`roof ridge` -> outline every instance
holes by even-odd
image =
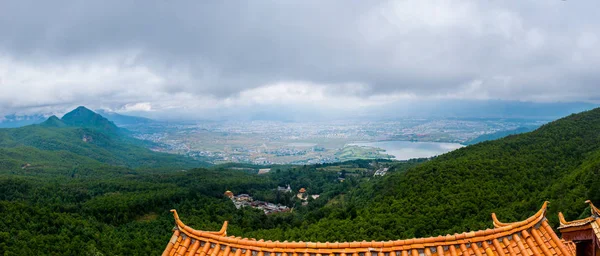
[[[307,248],[339,248],[340,246],[357,247],[387,247],[400,246],[447,245],[466,241],[477,242],[493,238],[505,237],[530,228],[534,226],[545,219],[545,215],[549,201],[546,201],[538,212],[525,220],[511,223],[503,223],[497,220],[495,214],[492,214],[492,218],[496,227],[492,229],[450,234],[444,236],[417,238],[389,241],[371,241],[337,242],[333,243],[329,242],[306,242],[302,241],[296,242],[266,241],[254,241],[247,238],[228,237],[222,234],[226,233],[227,222],[225,222],[221,231],[217,232],[204,231],[194,229],[186,225],[180,220],[176,210],[170,210],[173,212],[177,227],[180,231],[191,237],[198,239],[203,238],[225,243],[233,243],[247,246],[273,248]]]

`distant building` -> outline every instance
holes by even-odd
[[[262,157],[259,157],[261,158],[257,158],[252,162],[255,164],[270,164],[270,160],[269,162],[266,158]]]
[[[247,194],[241,194],[237,196],[234,198],[238,201],[251,201],[253,200],[252,197],[251,197]]]
[[[231,191],[225,191],[225,195],[229,197],[233,203],[237,210],[247,206],[254,208],[263,210],[264,214],[268,214],[280,212],[287,212],[291,210],[286,206],[278,204],[277,205],[272,203],[261,201],[254,201],[250,195],[246,194],[241,194],[235,197]]]
[[[380,168],[382,169],[378,169],[375,173],[374,176],[382,176],[386,175],[386,174],[389,169],[390,168]]]
[[[271,169],[269,168],[265,168],[263,169],[259,169],[258,174],[261,175],[259,174],[264,174],[269,173]]]
[[[306,190],[305,188],[301,188],[299,191],[298,195],[297,193],[297,198],[302,200],[306,200],[307,198],[306,194],[305,196]]]
[[[317,199],[321,196],[317,194],[318,195],[312,195],[310,196],[314,199]]]
[[[290,185],[288,183],[287,187],[282,187],[278,186],[277,189],[277,190],[281,192],[288,193],[292,192]]]

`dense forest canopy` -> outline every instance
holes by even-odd
[[[183,221],[196,229],[218,230],[226,219],[230,222],[228,233],[232,235],[278,240],[328,241],[385,240],[448,234],[491,227],[490,212],[496,212],[502,221],[522,220],[531,215],[547,200],[551,202],[548,217],[556,225],[556,211],[563,211],[568,219],[578,218],[585,210],[584,199],[600,202],[600,109],[594,109],[549,123],[532,132],[475,144],[432,159],[403,162],[377,161],[356,161],[334,164],[302,166],[272,166],[270,173],[257,175],[252,166],[229,165],[199,168],[203,163],[182,157],[156,153],[145,149],[140,141],[93,126],[84,127],[51,120],[51,125],[36,125],[14,129],[0,129],[0,251],[6,255],[56,254],[71,255],[155,255],[161,253],[169,238],[174,224],[170,209],[177,209]],[[284,204],[294,208],[293,212],[266,215],[260,210],[249,208],[236,209],[230,200],[222,194],[228,189],[237,194],[248,193],[257,199]],[[295,197],[295,193],[283,194],[275,188],[289,184],[295,191],[301,187],[321,196],[304,207]],[[385,177],[373,177],[373,171],[378,165],[392,167]],[[107,124],[104,120],[95,117],[104,128]]]

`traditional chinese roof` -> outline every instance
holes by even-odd
[[[562,255],[571,256],[575,255],[574,248],[570,248],[568,244],[558,238],[556,234],[549,225],[545,217],[547,202],[545,202],[540,210],[534,215],[523,221],[511,223],[500,223],[493,214],[494,229],[490,229],[443,236],[392,241],[332,242],[287,242],[258,240],[231,236],[227,236],[227,221],[219,232],[211,232],[196,230],[184,224],[180,219],[176,211],[172,210],[176,224],[173,235],[162,255],[232,256],[384,256],[465,256],[469,255],[482,256],[547,256]]]
[[[304,188],[302,188],[298,191],[301,193],[305,193],[306,191],[306,189]]]
[[[559,220],[560,224],[558,229],[562,232],[577,231],[591,229],[598,239],[600,240],[600,210],[596,207],[594,205],[590,200],[584,202],[590,205],[591,216],[583,219],[576,220],[570,221],[566,221],[562,212],[559,212]]]
[[[571,254],[574,256],[576,255],[576,244],[572,241],[565,241],[563,238],[562,240],[563,242],[569,251],[573,253]]]

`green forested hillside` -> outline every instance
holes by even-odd
[[[155,152],[144,147],[145,142],[129,137],[125,132],[103,117],[80,106],[75,110],[67,114],[61,119],[53,116],[41,124],[9,129],[0,129],[0,166],[32,164],[36,166],[44,162],[48,163],[71,164],[69,159],[58,160],[54,153],[63,154],[67,153],[78,158],[77,162],[82,161],[81,157],[86,158],[88,162],[94,160],[101,163],[116,166],[123,166],[135,168],[145,167],[156,168],[186,168],[206,166],[206,163],[181,156]]]
[[[111,165],[138,167],[179,167],[184,168],[206,166],[202,162],[180,156],[155,152],[149,150],[142,146],[143,142],[136,142],[136,139],[107,134],[91,128],[67,127],[46,127],[39,125],[34,125],[11,129],[0,129],[0,163],[18,160],[22,164],[35,164],[39,161],[46,161],[47,158],[38,157],[40,153],[22,154],[22,158],[2,155],[14,151],[26,151],[34,148],[42,151],[61,151]],[[52,156],[53,152],[44,152]]]
[[[480,143],[425,161],[393,162],[389,174],[383,177],[372,177],[374,167],[369,160],[328,165],[294,166],[274,166],[269,174],[260,175],[244,170],[233,170],[231,165],[184,171],[170,171],[131,167],[145,166],[124,156],[130,151],[127,142],[96,134],[93,128],[29,126],[25,129],[0,130],[0,216],[0,251],[7,255],[47,254],[55,255],[155,255],[162,251],[171,234],[173,219],[168,209],[177,209],[184,223],[198,229],[218,230],[225,219],[230,221],[228,233],[232,235],[278,240],[328,241],[385,240],[438,235],[492,227],[490,213],[495,211],[501,220],[509,222],[524,219],[537,211],[545,199],[551,202],[547,218],[556,225],[556,212],[560,210],[570,219],[586,215],[584,199],[600,203],[600,108],[549,123],[532,132]],[[252,194],[255,198],[296,207],[292,213],[265,215],[260,210],[248,209],[237,210],[223,194],[224,190]],[[290,184],[294,190],[303,187],[322,196],[303,207],[291,194],[280,194],[275,187]],[[82,138],[88,132],[92,139],[84,142]],[[171,162],[158,159],[156,164]],[[74,136],[79,139],[63,141]],[[346,179],[340,183],[342,172]]]

